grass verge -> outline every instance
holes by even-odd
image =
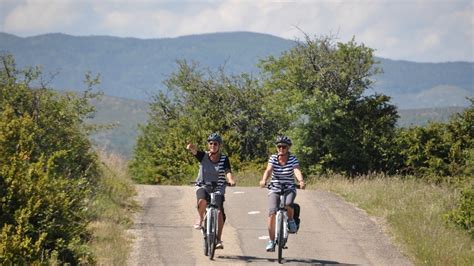
[[[419,180],[395,178],[390,177],[360,178],[351,180],[341,177],[314,179],[308,188],[313,189],[318,188],[334,192],[340,195],[348,201],[367,211],[369,215],[373,216],[387,224],[386,229],[404,253],[417,265],[474,265],[474,240],[465,232],[447,224],[444,218],[445,214],[454,208],[459,192],[449,187],[436,185],[431,185]]]
[[[98,193],[95,201],[93,207],[96,214],[96,220],[89,225],[93,233],[93,237],[90,244],[96,260],[97,265],[126,265],[130,247],[130,243],[129,238],[126,234],[126,230],[134,222],[130,219],[134,210],[138,208],[133,199],[135,192],[132,181],[128,174],[126,160],[117,155],[99,152],[99,156],[103,166],[103,175],[99,183]]]

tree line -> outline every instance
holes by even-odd
[[[294,142],[292,150],[298,156],[306,176],[325,175],[336,173],[346,175],[352,178],[370,173],[408,176],[432,181],[436,183],[457,180],[464,184],[468,183],[473,174],[473,104],[461,114],[456,115],[447,123],[431,123],[425,127],[397,128],[396,123],[398,118],[397,107],[391,103],[388,95],[369,93],[374,82],[373,77],[382,71],[373,55],[374,50],[353,40],[345,43],[335,41],[330,37],[306,37],[295,46],[277,57],[270,56],[260,61],[258,75],[245,73],[236,75],[226,73],[224,67],[216,70],[206,69],[197,62],[177,61],[178,69],[165,82],[167,89],[153,97],[149,119],[141,128],[130,167],[133,177],[137,182],[153,184],[182,184],[194,178],[196,169],[195,162],[184,148],[188,142],[198,143],[204,148],[206,137],[212,132],[218,132],[223,136],[225,151],[231,159],[234,169],[251,169],[260,171],[274,148],[272,142],[277,135],[282,134],[290,136]]]

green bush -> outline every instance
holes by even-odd
[[[16,70],[12,56],[0,56],[1,65],[0,74],[0,264],[70,263],[74,264],[94,262],[87,245],[90,235],[86,227],[93,217],[90,208],[99,172],[97,157],[92,150],[86,134],[87,130],[82,121],[94,110],[88,105],[88,99],[92,96],[88,89],[82,97],[71,94],[57,94],[43,87],[33,89],[31,84],[40,74],[33,70],[20,71]]]
[[[464,187],[461,191],[459,200],[457,208],[456,208],[447,214],[447,219],[459,227],[467,231],[474,240],[474,192],[473,183]]]
[[[473,129],[474,125],[474,106],[471,99],[471,106],[462,113],[454,116],[450,119],[449,123],[431,123],[424,127],[417,127],[402,129],[398,132],[396,140],[398,148],[398,168],[401,173],[425,177],[432,181],[439,182],[447,181],[452,177],[458,177],[455,179],[465,179],[470,177],[474,174],[473,169],[474,133]]]

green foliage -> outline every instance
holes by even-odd
[[[273,88],[275,100],[271,104],[280,99],[286,100],[272,112],[287,116],[279,121],[285,124],[279,128],[295,138],[295,149],[300,159],[310,172],[341,172],[349,174],[364,173],[371,171],[388,171],[392,169],[390,162],[395,123],[398,116],[395,107],[389,103],[390,97],[383,95],[363,95],[372,83],[370,77],[380,72],[374,65],[373,50],[353,42],[332,44],[332,38],[311,39],[307,36],[304,42],[299,42],[297,46],[284,54],[279,58],[270,57],[260,64],[265,76],[266,86]]]
[[[467,231],[474,240],[474,186],[472,181],[462,189],[460,195],[457,207],[451,211],[446,215],[447,220],[451,222],[461,228]]]
[[[81,98],[71,94],[61,96],[45,88],[42,83],[40,89],[32,89],[30,84],[41,76],[37,69],[17,70],[12,57],[4,54],[0,60],[2,64],[0,71],[0,238],[0,264],[19,264],[42,263],[54,260],[76,264],[82,262],[92,262],[92,257],[86,244],[90,236],[86,228],[88,223],[93,217],[90,211],[90,200],[95,192],[94,188],[99,173],[96,155],[92,151],[85,133],[93,128],[83,126],[83,122],[93,111],[87,100],[94,95],[88,89]],[[91,86],[97,81],[88,75],[87,79]]]
[[[156,96],[150,108],[150,118],[147,125],[142,128],[142,133],[137,142],[134,157],[131,163],[131,172],[135,180],[146,183],[172,184],[190,180],[195,173],[195,160],[185,148],[189,142],[205,145],[207,137],[211,132],[219,132],[224,140],[224,152],[229,155],[234,169],[238,169],[242,164],[257,160],[266,160],[267,141],[274,135],[273,129],[276,124],[276,120],[268,118],[262,110],[264,99],[268,96],[266,91],[261,90],[256,80],[247,75],[233,76],[227,76],[222,69],[216,72],[209,71],[205,72],[196,64],[189,64],[184,61],[180,61],[178,71],[172,75],[166,83],[169,90],[169,95],[161,93]]]
[[[436,178],[436,182],[442,181],[444,177],[451,176],[455,176],[468,178],[474,175],[473,167],[474,135],[473,127],[474,125],[474,106],[471,98],[471,106],[459,114],[454,115],[449,122],[445,124],[439,123],[430,123],[424,127],[416,127],[404,129],[400,129],[396,139],[398,150],[398,167],[403,173],[426,177],[431,179]]]

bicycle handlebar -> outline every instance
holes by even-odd
[[[280,185],[282,186],[281,190],[283,190],[291,185],[281,184]],[[271,183],[270,181],[269,183],[268,183],[263,187],[270,189]],[[296,189],[301,189],[301,186],[299,184],[295,184]]]
[[[201,182],[191,181],[190,184],[195,184],[193,185],[199,184],[208,185],[217,186],[217,183],[219,182],[211,182],[205,183],[207,182]],[[225,182],[225,184],[231,187],[235,187],[236,186],[235,182],[234,184],[228,183],[230,182]]]

